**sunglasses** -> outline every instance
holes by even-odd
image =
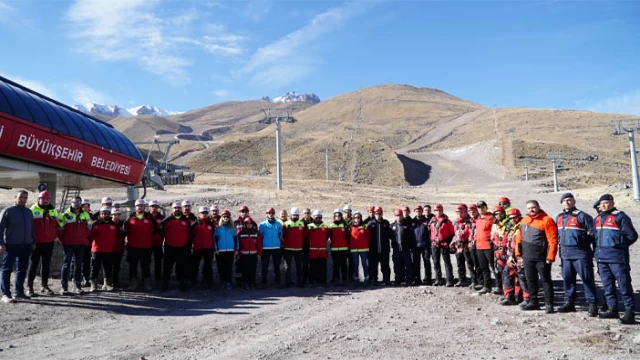
[[[223,215],[222,218],[230,218],[230,216],[228,215]]]
[[[273,212],[269,212],[266,214],[271,215],[275,215],[275,213]]]

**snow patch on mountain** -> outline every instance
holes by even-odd
[[[124,108],[117,105],[106,105],[94,103],[88,103],[86,104],[81,104],[71,106],[75,109],[88,114],[95,114],[109,116],[121,116],[128,117],[140,115],[164,116],[180,114],[182,112],[168,111],[154,106],[144,105],[128,108]]]
[[[299,94],[295,92],[288,92],[281,96],[272,99],[267,96],[262,98],[263,102],[264,101],[275,103],[301,102],[305,102],[313,104],[317,104],[321,101],[319,97],[313,93],[307,94]]]

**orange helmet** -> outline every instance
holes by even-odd
[[[503,206],[497,206],[493,209],[493,213],[500,212],[505,212],[505,210]]]
[[[518,217],[522,217],[521,212],[516,208],[512,208],[508,210],[507,215],[510,218]]]

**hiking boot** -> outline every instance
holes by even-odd
[[[537,304],[529,302],[530,303],[526,303],[523,307],[521,304],[521,309],[525,311],[527,311],[540,310],[540,306]]]
[[[519,306],[520,306],[520,308],[524,310],[524,306],[525,308],[529,303],[529,299],[526,299],[522,302],[521,302]]]
[[[454,287],[454,284],[452,280],[447,280],[445,286],[448,287]]]
[[[503,299],[499,302],[500,305],[505,306],[510,306],[517,305],[517,303],[514,296],[513,295],[509,295],[509,296]]]
[[[152,281],[148,278],[147,278],[143,280],[143,287],[145,291],[152,291],[153,289],[151,282]]]
[[[460,279],[453,285],[456,287],[461,287],[463,286],[463,282],[462,279]]]
[[[50,296],[55,294],[54,293],[51,289],[50,289],[48,285],[44,285],[41,289],[40,292],[42,294]]]
[[[576,312],[575,306],[573,302],[567,301],[558,308],[557,310],[559,313],[563,313]]]
[[[555,313],[555,309],[553,304],[545,304],[545,312],[546,314],[550,314]]]
[[[137,278],[132,278],[130,282],[130,286],[128,288],[129,291],[136,291],[138,287],[138,282]]]
[[[622,324],[628,325],[637,323],[636,322],[635,319],[635,315],[633,310],[626,310],[624,314],[620,320],[618,321]]]
[[[487,287],[484,287],[482,288],[476,292],[481,295],[484,294],[491,293],[491,289]]]
[[[74,289],[72,290],[78,294],[84,294],[84,291],[80,285],[80,283],[74,283]],[[93,285],[93,284],[94,283],[90,284]]]
[[[588,313],[589,317],[597,317],[598,315],[598,308],[597,304],[593,303],[590,303],[588,309]]]
[[[599,313],[598,317],[604,319],[618,319],[619,317],[619,312],[617,308],[610,308],[609,310],[603,311]]]
[[[1,301],[4,303],[11,304],[16,303],[16,300],[11,297],[7,296],[8,295],[3,295]]]
[[[70,294],[67,287],[63,287],[61,291],[60,292],[61,295],[65,296]]]
[[[503,289],[499,287],[494,289],[493,289],[492,293],[495,295],[503,295]]]
[[[433,286],[440,286],[444,285],[444,281],[441,279],[436,279],[434,283],[433,282]]]
[[[90,292],[97,292],[98,290],[98,286],[96,281],[92,281],[90,287]],[[104,287],[103,285],[103,289],[104,291]]]
[[[428,286],[432,286],[433,285],[433,281],[430,277],[428,278],[424,278],[422,281],[424,285]]]
[[[484,287],[484,285],[480,284],[476,285],[472,288],[475,290],[482,290]]]
[[[525,300],[522,294],[520,294],[516,296],[516,301],[519,305],[520,304],[524,301],[525,301]]]
[[[26,291],[25,294],[29,297],[33,297],[35,294],[33,288],[33,286],[28,286]]]
[[[31,298],[32,297],[28,295],[23,292],[19,292],[21,293],[17,293],[12,297],[16,300],[20,299],[23,300],[30,300]]]

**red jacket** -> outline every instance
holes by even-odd
[[[338,224],[334,223],[329,224],[330,235],[331,243],[331,251],[344,251],[348,250],[349,246],[349,232],[348,225],[344,221]]]
[[[308,238],[308,230],[304,223],[300,219],[296,222],[289,220],[283,226],[284,230],[283,243],[285,250],[302,250],[303,244]]]
[[[153,247],[162,246],[164,238],[162,234],[162,223],[165,217],[161,214],[159,213],[155,215],[151,214],[154,218],[156,222],[156,228],[157,230],[152,237],[152,245]]]
[[[68,211],[59,217],[59,224],[64,224],[59,233],[59,238],[62,244],[67,246],[76,245],[90,246],[91,244],[89,239],[91,223],[87,213],[83,212],[76,214],[70,211]]]
[[[458,218],[453,221],[455,231],[454,240],[458,248],[458,252],[463,252],[468,251],[471,239],[472,233],[472,229],[473,225],[469,216],[465,218]]]
[[[118,238],[114,252],[121,255],[124,253],[125,245],[125,239],[126,235],[124,231],[124,222],[119,220],[119,221],[115,222],[115,223],[118,228]]]
[[[192,249],[195,250],[214,249],[214,238],[215,224],[208,219],[203,221],[199,220],[191,226]]]
[[[491,250],[491,233],[492,227],[495,221],[494,215],[489,213],[482,215],[476,220],[475,239],[475,245],[477,250]]]
[[[258,230],[254,227],[250,229],[243,227],[238,233],[239,249],[239,253],[243,255],[261,255],[262,251],[262,237]]]
[[[117,224],[111,221],[99,220],[94,223],[90,232],[93,243],[91,251],[97,253],[115,253],[118,247],[119,231]]]
[[[350,232],[350,248],[351,252],[369,252],[370,234],[370,229],[365,225],[363,224],[358,226],[352,225]]]
[[[430,237],[432,244],[438,244],[443,242],[450,243],[453,238],[455,234],[455,230],[453,225],[446,214],[440,217],[434,216],[429,224],[430,233]]]
[[[152,246],[152,238],[156,231],[157,226],[156,221],[150,213],[146,212],[140,215],[135,213],[130,215],[126,222],[125,221],[124,229],[127,236],[127,247],[146,249],[150,249]]]
[[[323,259],[327,259],[327,240],[328,240],[330,231],[326,224],[323,223],[319,224],[311,223],[307,226],[309,233],[309,259],[316,259],[318,258]]]
[[[32,213],[34,218],[33,223],[36,239],[36,243],[52,243],[58,236],[58,213],[51,204],[44,208],[35,203],[31,208]]]
[[[165,238],[165,245],[173,247],[183,247],[189,245],[190,235],[190,227],[189,220],[183,216],[177,217],[171,215],[163,221],[162,226]]]

